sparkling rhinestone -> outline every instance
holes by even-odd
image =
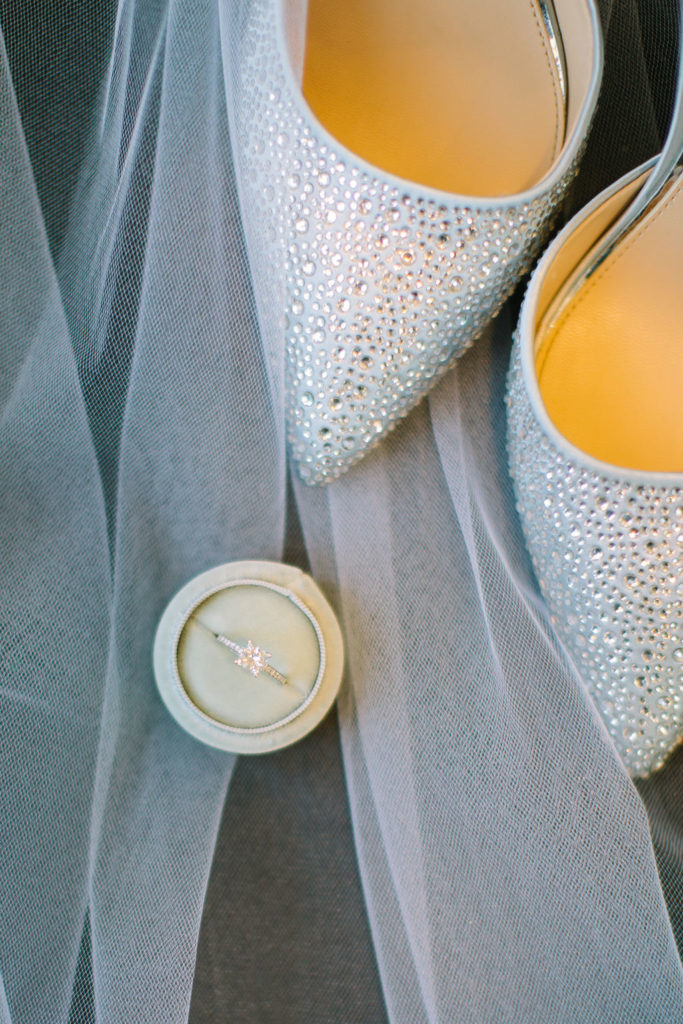
[[[242,154],[245,201],[257,233],[267,240],[255,276],[276,297],[285,287],[285,305],[290,314],[286,359],[287,422],[290,445],[309,481],[324,481],[357,457],[372,435],[380,434],[420,397],[429,384],[481,331],[543,243],[552,208],[562,196],[573,173],[572,167],[554,190],[520,209],[509,203],[496,208],[458,199],[425,198],[424,188],[407,185],[398,190],[391,181],[318,132],[294,95],[291,76],[283,67],[276,26],[263,3],[248,5],[240,44],[260,73],[244,75],[237,107],[238,130],[247,141]],[[362,352],[346,367],[357,334],[363,334]],[[338,379],[341,369],[356,373],[348,387]],[[369,390],[361,397],[356,389],[361,374]],[[302,402],[303,393],[316,396],[311,406]],[[331,434],[319,436],[322,423]],[[367,350],[371,338],[375,347],[370,357]],[[343,442],[353,436],[352,448]]]

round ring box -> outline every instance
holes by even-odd
[[[343,669],[343,643],[340,628],[333,610],[312,578],[295,567],[268,561],[239,561],[218,566],[191,579],[171,600],[160,619],[154,642],[154,671],[158,690],[170,713],[187,732],[208,745],[238,754],[257,754],[277,750],[296,742],[317,726],[330,709],[338,693]]]

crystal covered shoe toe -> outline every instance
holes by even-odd
[[[547,234],[553,216],[573,175],[596,102],[603,57],[597,15],[592,0],[565,0],[553,10],[549,4],[490,0],[476,5],[454,2],[437,32],[427,17],[439,7],[431,2],[417,9],[407,2],[310,0],[309,7],[293,0],[257,0],[246,6],[242,35],[236,40],[238,73],[235,84],[236,150],[250,229],[247,237],[260,310],[276,308],[279,319],[262,315],[274,354],[284,337],[287,430],[290,453],[307,483],[325,483],[349,467],[421,398],[435,380],[485,327],[529,266]],[[511,35],[501,39],[500,18]]]
[[[508,399],[508,449],[520,516],[536,573],[558,633],[587,688],[630,775],[643,776],[657,770],[683,737],[683,416],[683,346],[680,342],[680,282],[683,277],[683,188],[675,186],[620,243],[594,274],[555,310],[556,289],[638,189],[646,174],[642,167],[607,190],[580,213],[553,242],[533,274],[522,309],[510,373]]]

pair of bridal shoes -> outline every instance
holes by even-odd
[[[251,230],[247,238],[255,276],[283,320],[269,324],[273,362],[285,341],[286,422],[290,454],[305,483],[326,483],[348,469],[408,411],[486,326],[540,251],[581,156],[597,97],[603,63],[600,31],[594,0],[480,0],[428,0],[418,8],[404,0],[252,0],[243,20],[236,99],[237,150]],[[508,396],[508,449],[520,516],[537,575],[557,630],[629,773],[640,777],[658,769],[683,736],[683,415],[683,374],[675,304],[683,274],[683,187],[671,182],[626,230],[613,227],[630,202],[661,173],[661,163],[633,171],[583,209],[548,248],[529,284],[513,353]]]
[[[556,628],[631,776],[643,777],[658,769],[683,738],[683,346],[681,334],[681,284],[683,280],[683,181],[678,166],[683,148],[683,74],[680,70],[677,102],[667,142],[658,161],[638,168],[607,189],[576,216],[551,244],[532,276],[522,309],[509,378],[508,405],[508,447],[519,512],[536,573]]]
[[[285,338],[286,424],[290,453],[303,481],[326,483],[350,467],[406,413],[484,329],[536,257],[575,172],[596,103],[602,68],[602,42],[594,0],[426,0],[420,5],[404,0],[254,0],[245,9],[239,44],[235,102],[237,153],[250,229],[247,238],[254,275],[273,307],[284,312],[284,321],[270,326],[274,362]]]

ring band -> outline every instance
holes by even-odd
[[[281,685],[288,685],[288,679],[279,672],[272,666],[268,662],[272,655],[249,640],[245,646],[238,644],[227,637],[216,632],[199,620],[195,619],[199,625],[212,634],[215,639],[238,656],[234,663],[256,677],[262,672],[273,678]]]

